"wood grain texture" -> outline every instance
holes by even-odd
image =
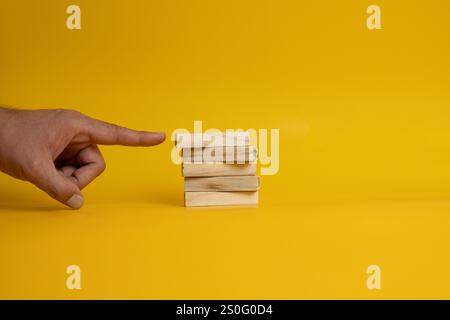
[[[230,147],[196,148],[183,148],[182,157],[183,164],[184,163],[192,164],[209,163],[211,164],[216,163],[239,164],[252,163],[256,162],[258,153],[256,146],[247,146],[245,147]]]
[[[222,163],[210,164],[190,164],[184,163],[182,166],[182,175],[185,177],[201,177],[224,176],[235,176],[256,175],[256,163],[242,164],[226,164]]]
[[[197,207],[220,206],[237,206],[258,205],[258,191],[253,192],[185,192],[185,207]]]
[[[248,132],[230,132],[228,133],[219,133],[215,134],[213,133],[209,134],[205,133],[183,133],[175,135],[175,144],[178,149],[184,148],[205,147],[232,146],[248,146],[250,138]]]
[[[186,177],[184,183],[184,191],[257,191],[259,187],[259,176],[225,176],[223,177]]]

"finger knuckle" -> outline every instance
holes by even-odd
[[[28,174],[29,176],[33,177],[37,176],[42,169],[43,163],[41,160],[37,159],[25,159],[23,162],[22,167],[24,168],[24,172]]]
[[[60,108],[55,110],[55,115],[60,118],[65,119],[71,119],[79,117],[82,114],[77,111],[70,109],[64,109]]]
[[[115,124],[110,124],[111,131],[114,144],[115,143],[117,143],[119,139],[121,132],[121,127]]]
[[[104,172],[106,169],[106,163],[103,159],[100,163],[99,161],[99,172],[100,174]]]

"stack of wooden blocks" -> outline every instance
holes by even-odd
[[[249,144],[249,135],[245,132],[233,132],[234,133],[198,134],[177,134],[176,139],[177,148],[182,149],[182,174],[184,178],[184,198],[186,207],[229,206],[238,206],[257,205],[260,181],[256,173],[257,149]]]

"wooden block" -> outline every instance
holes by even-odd
[[[185,207],[200,207],[217,206],[221,206],[258,205],[258,190],[253,192],[185,192]]]
[[[200,133],[178,134],[175,135],[175,141],[176,147],[180,149],[183,148],[220,147],[229,146],[248,146],[249,144],[250,137],[248,132],[239,131],[237,132],[213,133]]]
[[[246,146],[244,147],[229,147],[195,148],[183,148],[182,157],[183,163],[193,163],[197,164],[204,163],[211,163],[209,164],[218,163],[237,164],[254,163],[257,159],[257,148],[254,146]]]
[[[184,183],[184,191],[241,191],[257,191],[259,187],[259,176],[223,176],[221,177],[186,177]]]
[[[182,175],[185,177],[200,177],[223,176],[235,176],[256,175],[256,163],[242,164],[226,164],[222,163],[210,164],[190,164],[184,163],[182,166]]]

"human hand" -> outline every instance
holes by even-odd
[[[90,118],[78,112],[70,110],[19,110],[0,108],[0,170],[16,178],[30,182],[47,193],[53,198],[74,209],[80,209],[83,204],[82,190],[105,170],[105,163],[97,145],[150,146],[159,144],[165,140],[165,133],[159,133],[136,131]]]

